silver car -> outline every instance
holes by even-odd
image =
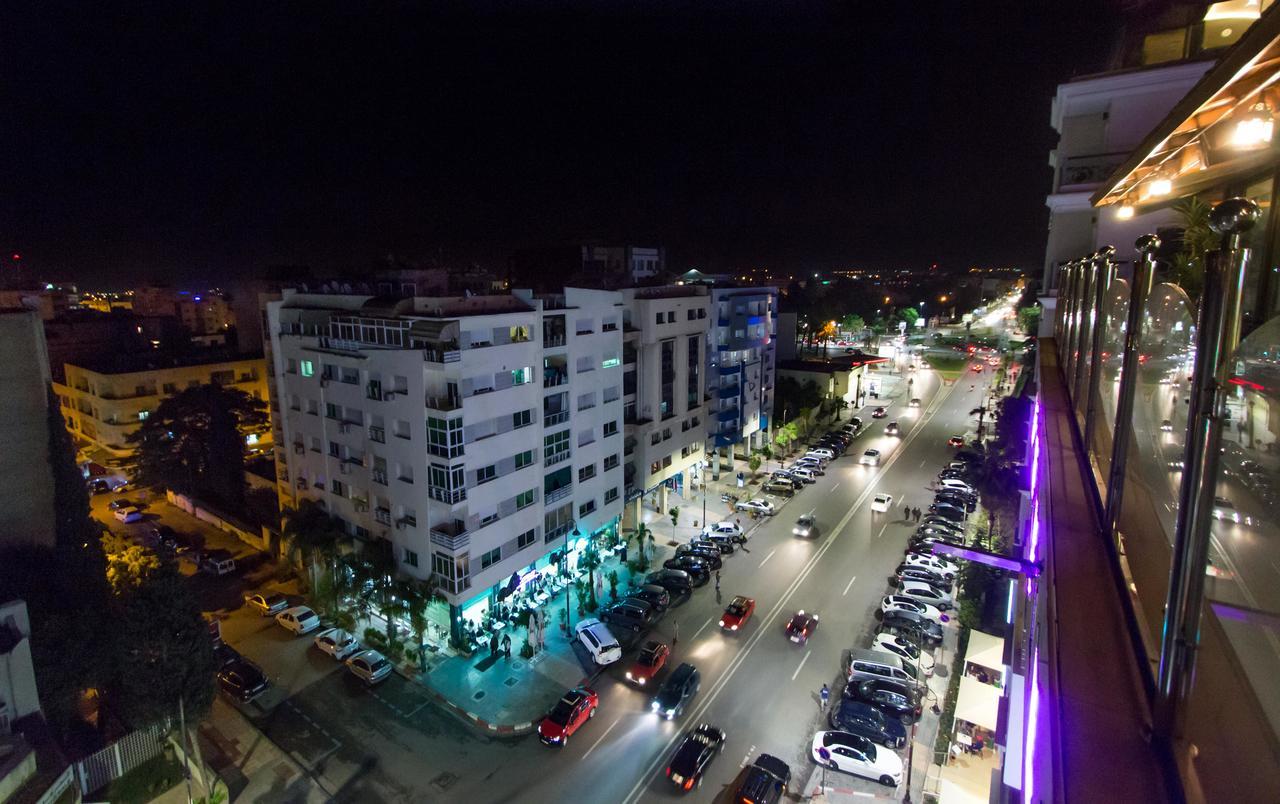
[[[372,685],[386,679],[391,673],[393,668],[390,662],[378,651],[369,649],[362,651],[347,659],[346,664],[350,672],[368,685]]]

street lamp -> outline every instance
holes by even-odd
[[[705,458],[699,462],[701,474],[702,498],[702,527],[707,527],[706,510],[708,489],[707,486],[707,471],[709,467],[709,463]]]
[[[565,586],[566,594],[566,633],[572,629],[572,615],[571,608],[570,589],[576,586],[571,575],[569,576],[569,568],[568,564],[569,556],[569,540],[570,532],[566,529],[565,538],[565,543],[563,559],[563,564],[566,575],[568,581]],[[575,521],[572,532],[575,542],[581,535]]]

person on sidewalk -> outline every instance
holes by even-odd
[[[491,634],[490,643],[491,656],[496,656],[499,648],[499,639],[496,632]]]
[[[719,570],[716,570],[715,575],[715,590],[718,594],[720,591],[720,583],[721,579]]]
[[[826,711],[829,703],[830,695],[830,690],[827,684],[824,683],[820,691],[820,711]]]
[[[505,657],[509,659],[511,655],[511,651],[512,641],[509,634],[503,636],[502,641],[502,645]]]
[[[912,510],[910,506],[904,506],[904,521],[910,521],[912,516]]]
[[[917,507],[913,507],[913,514],[914,520],[917,524],[921,521],[922,515],[922,511]]]

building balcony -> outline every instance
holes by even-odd
[[[548,492],[544,495],[544,504],[550,505],[568,496],[572,493],[573,489],[572,482]]]
[[[560,386],[568,383],[568,372],[544,372],[543,388],[548,388]]]
[[[455,521],[449,524],[443,524],[432,526],[429,532],[432,543],[452,551],[465,550],[470,544],[470,532],[463,523]]]
[[[566,343],[566,337],[563,333],[550,335],[544,333],[543,340],[543,347],[546,348],[564,347]]]
[[[467,493],[465,488],[455,489],[448,489],[434,486],[429,488],[429,496],[433,499],[446,504],[457,504],[467,499]]]
[[[566,450],[545,456],[544,461],[544,466],[551,466],[556,464],[569,458],[571,454],[569,450]]]
[[[437,349],[433,348],[423,349],[424,362],[439,364],[459,363],[461,359],[461,351],[456,348],[445,348]]]
[[[544,427],[551,427],[566,423],[569,419],[569,411],[560,411],[553,413],[549,413],[544,416]]]
[[[375,517],[375,520],[381,524],[389,526],[391,525],[391,512],[389,509],[380,507],[375,509],[374,513]]]
[[[462,407],[462,401],[460,397],[448,395],[442,396],[431,396],[429,395],[425,397],[425,405],[428,409],[440,412],[448,412],[458,410]]]

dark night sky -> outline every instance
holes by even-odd
[[[240,13],[201,11],[188,2],[137,4],[113,13],[83,2],[12,5],[4,14],[0,96],[0,244],[51,276],[113,285],[148,276],[183,282],[211,281],[278,263],[360,267],[387,253],[481,259],[496,264],[514,247],[585,237],[668,246],[672,267],[887,265],[1037,264],[1043,253],[1050,97],[1059,80],[1098,68],[1109,26],[1100,0],[1058,4],[930,1],[922,3],[637,3],[473,4],[468,11],[408,3],[245,3]]]

